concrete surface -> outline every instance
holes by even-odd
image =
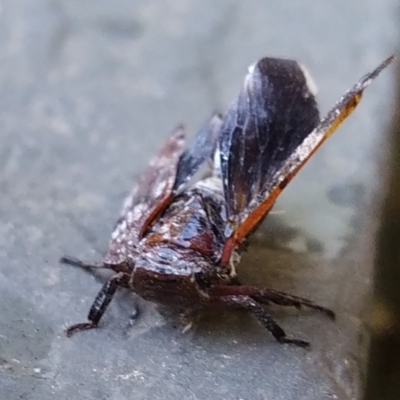
[[[185,122],[192,133],[214,109],[225,109],[237,91],[249,63],[264,55],[294,57],[308,66],[318,84],[321,109],[326,111],[352,83],[394,51],[398,35],[398,6],[396,0],[319,2],[302,0],[297,2],[144,0],[86,1],[2,0],[0,10],[0,399],[244,399],[358,399],[363,386],[368,336],[365,320],[372,280],[373,237],[377,222],[381,178],[378,162],[384,163],[385,133],[391,111],[394,68],[386,73],[369,89],[361,106],[343,128],[323,147],[285,192],[274,209],[283,212],[271,216],[259,231],[239,270],[242,280],[307,296],[334,309],[339,316],[336,324],[312,312],[274,308],[270,310],[290,335],[311,340],[312,347],[309,351],[278,345],[252,318],[240,313],[206,314],[193,331],[182,336],[174,315],[158,312],[155,307],[121,291],[97,331],[86,332],[67,340],[62,331],[67,324],[83,321],[104,277],[94,276],[77,269],[59,265],[57,259],[65,253],[89,260],[99,260],[107,245],[122,200],[150,156],[178,122]],[[134,303],[139,303],[141,317],[131,325],[128,320]]]

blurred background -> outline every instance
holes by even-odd
[[[369,87],[359,108],[331,139],[323,146],[280,197],[274,211],[259,229],[239,268],[239,276],[246,283],[275,288],[312,299],[335,310],[339,318],[334,323],[313,312],[270,307],[271,313],[289,335],[311,341],[310,351],[278,345],[248,314],[207,312],[191,331],[182,336],[178,318],[121,290],[97,330],[66,339],[62,331],[68,324],[83,321],[106,275],[93,275],[57,264],[60,255],[67,254],[95,262],[102,258],[123,199],[150,158],[177,124],[185,123],[190,137],[214,110],[224,111],[238,92],[249,64],[264,56],[294,58],[308,67],[319,89],[318,98],[323,115],[354,82],[398,49],[399,4],[396,0],[319,2],[308,0],[289,2],[258,1],[104,0],[1,0],[0,9],[0,399],[254,399],[362,399],[365,386],[370,399],[397,398],[400,366],[397,281],[399,224],[398,118],[395,111],[398,64],[389,68]],[[374,335],[369,373],[367,365],[371,328]],[[140,318],[130,324],[134,303],[140,308]],[[377,284],[375,308],[371,304],[375,275]]]
[[[400,88],[399,84],[400,79],[397,79],[397,90],[396,107],[392,120],[388,141],[391,146],[385,157],[386,165],[382,166],[384,189],[384,199],[380,216],[380,226],[376,239],[375,278],[375,297],[370,319],[372,331],[372,337],[366,391],[366,399],[396,399],[400,397],[400,297],[398,287],[400,280],[399,258],[400,216],[399,202],[400,194]],[[400,70],[397,63],[396,72],[398,78]]]

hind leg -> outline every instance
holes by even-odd
[[[213,307],[219,307],[229,309],[239,309],[251,312],[264,327],[268,329],[268,330],[279,343],[286,344],[290,344],[301,347],[309,347],[309,342],[303,340],[287,338],[285,332],[264,309],[259,303],[249,296],[243,295],[233,295],[215,295],[210,298],[208,306]]]
[[[334,320],[335,314],[330,309],[320,306],[310,300],[270,289],[250,286],[232,285],[218,285],[209,289],[208,293],[210,296],[209,302],[211,306],[217,306],[227,308],[233,308],[246,310],[252,313],[262,325],[266,327],[278,342],[293,344],[301,347],[305,347],[309,345],[307,341],[295,339],[288,339],[284,331],[263,308],[260,304],[266,304],[273,303],[284,306],[293,306],[297,308],[304,306],[314,309],[321,312]]]
[[[327,315],[330,319],[335,319],[335,313],[328,308],[321,306],[310,300],[305,298],[267,288],[261,288],[250,286],[237,285],[238,281],[231,285],[220,285],[213,288],[211,292],[219,296],[224,295],[242,295],[250,297],[262,304],[274,303],[278,305],[287,306],[293,306],[297,308],[306,307],[313,309]]]

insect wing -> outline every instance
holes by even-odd
[[[379,65],[374,71],[366,75],[349,90],[317,125],[316,127],[308,132],[300,132],[303,136],[299,142],[295,141],[284,134],[286,140],[275,141],[268,152],[263,151],[264,156],[273,155],[261,164],[261,171],[267,175],[257,179],[255,183],[261,182],[258,192],[243,181],[243,171],[239,177],[234,177],[232,164],[235,160],[233,154],[228,158],[229,144],[235,142],[236,124],[230,123],[235,130],[229,135],[233,138],[229,141],[221,144],[226,146],[221,162],[226,164],[223,170],[225,197],[228,205],[228,214],[229,224],[225,234],[227,238],[224,248],[221,263],[227,263],[236,245],[242,241],[268,212],[281,192],[306,162],[319,147],[354,110],[360,101],[364,90],[393,60],[392,56]],[[245,120],[248,125],[248,119],[254,118],[253,130],[257,131],[259,136],[269,144],[269,131],[262,131],[266,125],[259,116],[245,117],[249,110],[243,105],[244,111],[238,106],[231,117],[235,121]],[[276,123],[270,121],[270,126],[286,126],[292,134],[296,130],[290,130],[297,117],[299,122],[306,125],[308,120],[314,121],[315,115],[313,110],[312,116],[297,114],[296,118]],[[247,101],[251,104],[254,98],[262,98],[262,85],[252,85],[253,91],[248,91]],[[257,82],[257,66],[264,61],[262,60],[255,66],[255,73],[250,73],[246,79],[245,88],[249,87],[248,82]],[[240,192],[237,196],[230,187],[233,183]],[[228,130],[223,123],[221,141]],[[243,145],[247,143],[243,133],[239,130]],[[260,109],[261,116],[265,115],[268,111]],[[292,109],[296,109],[296,103],[292,102]],[[280,117],[277,112],[270,117]],[[274,95],[272,90],[264,94]],[[254,133],[250,132],[250,144]],[[258,158],[254,155],[254,159],[260,165]],[[270,79],[268,75],[264,75],[266,80]],[[237,155],[237,150],[232,153]],[[248,157],[252,154],[250,150]],[[251,149],[250,145],[246,150]],[[279,87],[274,88],[279,91]],[[243,95],[243,90],[239,97]],[[287,150],[283,149],[287,145]],[[307,107],[302,110],[306,111]]]
[[[194,176],[201,166],[207,159],[211,159],[215,151],[217,145],[217,141],[222,123],[221,115],[215,114],[211,118],[199,131],[196,135],[191,145],[182,155],[179,160],[174,188],[174,191],[179,192],[190,179]]]
[[[178,127],[173,133],[155,157],[152,158],[147,168],[141,178],[125,201],[119,219],[113,232],[108,251],[103,260],[107,264],[119,264],[125,261],[129,251],[131,251],[143,232],[159,213],[167,206],[170,201],[176,178],[178,162],[181,155],[182,155],[185,143],[185,134],[182,127]]]
[[[220,151],[224,193],[226,201],[228,219],[232,228],[239,226],[250,204],[269,183],[274,176],[282,167],[287,159],[317,125],[319,121],[319,117],[313,86],[307,78],[302,67],[296,61],[268,58],[263,58],[250,68],[242,89],[238,97],[226,114],[221,131],[219,147]]]

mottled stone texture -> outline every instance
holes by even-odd
[[[275,209],[284,212],[269,217],[259,231],[238,272],[244,282],[268,286],[306,296],[334,309],[339,314],[336,324],[310,312],[271,308],[271,312],[289,333],[312,341],[311,351],[278,345],[253,319],[242,313],[206,314],[193,331],[182,336],[175,316],[159,314],[154,306],[123,292],[116,298],[98,329],[67,340],[62,332],[65,325],[83,320],[103,279],[57,263],[64,252],[89,260],[99,260],[105,249],[122,201],[146,162],[174,126],[184,121],[192,132],[216,109],[224,110],[238,90],[248,64],[265,55],[295,58],[308,66],[318,85],[322,112],[328,108],[353,82],[394,51],[397,34],[397,2],[364,0],[325,2],[300,0],[295,2],[149,0],[2,0],[0,8],[0,399],[11,399],[228,399],[357,399],[363,386],[368,332],[364,319],[368,310],[375,229],[378,213],[380,180],[377,165],[385,157],[386,129],[393,97],[391,71],[385,73],[366,93],[365,99],[351,120],[325,145],[283,194]],[[141,316],[133,325],[128,324],[133,302],[140,304]]]

